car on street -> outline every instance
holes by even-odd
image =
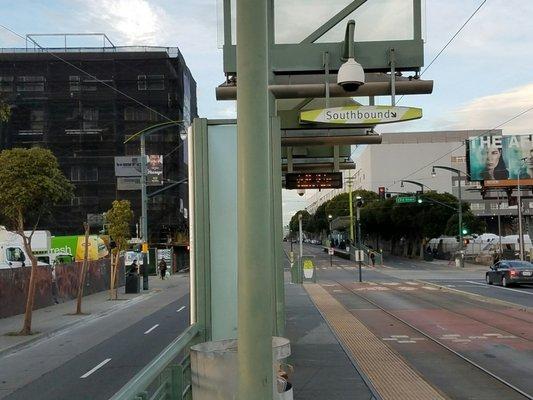
[[[527,261],[513,260],[502,260],[495,263],[486,273],[485,279],[487,284],[491,285],[494,284],[499,284],[506,287],[513,285],[524,284],[528,283],[533,284],[533,264]]]

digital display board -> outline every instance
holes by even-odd
[[[288,173],[285,175],[286,183],[285,185],[286,189],[317,189],[338,188],[342,188],[342,173],[338,172],[324,172],[322,173]]]

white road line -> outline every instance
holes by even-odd
[[[107,358],[109,359],[106,359],[80,377],[80,379],[85,379],[97,370],[102,367],[106,364],[111,360],[111,358]]]
[[[184,306],[180,307],[180,308],[176,310],[176,312],[180,312],[186,308],[186,306]]]
[[[159,326],[159,324],[157,324],[155,325],[143,333],[146,334],[144,335],[148,334]]]
[[[485,283],[470,281],[465,281],[465,282],[477,285],[483,286],[488,288],[491,287],[512,291],[524,294],[533,295],[533,292],[529,292],[516,289],[508,288],[501,286],[497,286],[491,285],[493,286],[488,285]]]

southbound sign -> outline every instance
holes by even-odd
[[[341,107],[302,111],[300,114],[300,122],[305,123],[347,124],[350,125],[373,125],[407,121],[422,118],[422,109],[411,107],[385,106],[359,106],[355,105]]]

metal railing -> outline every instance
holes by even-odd
[[[165,399],[172,400],[192,399],[191,372],[189,350],[190,346],[195,344],[201,341],[200,331],[197,324],[193,324],[186,329],[183,333],[172,342],[155,358],[140,371],[109,400],[161,400]],[[180,361],[176,361],[182,352],[186,353]]]

